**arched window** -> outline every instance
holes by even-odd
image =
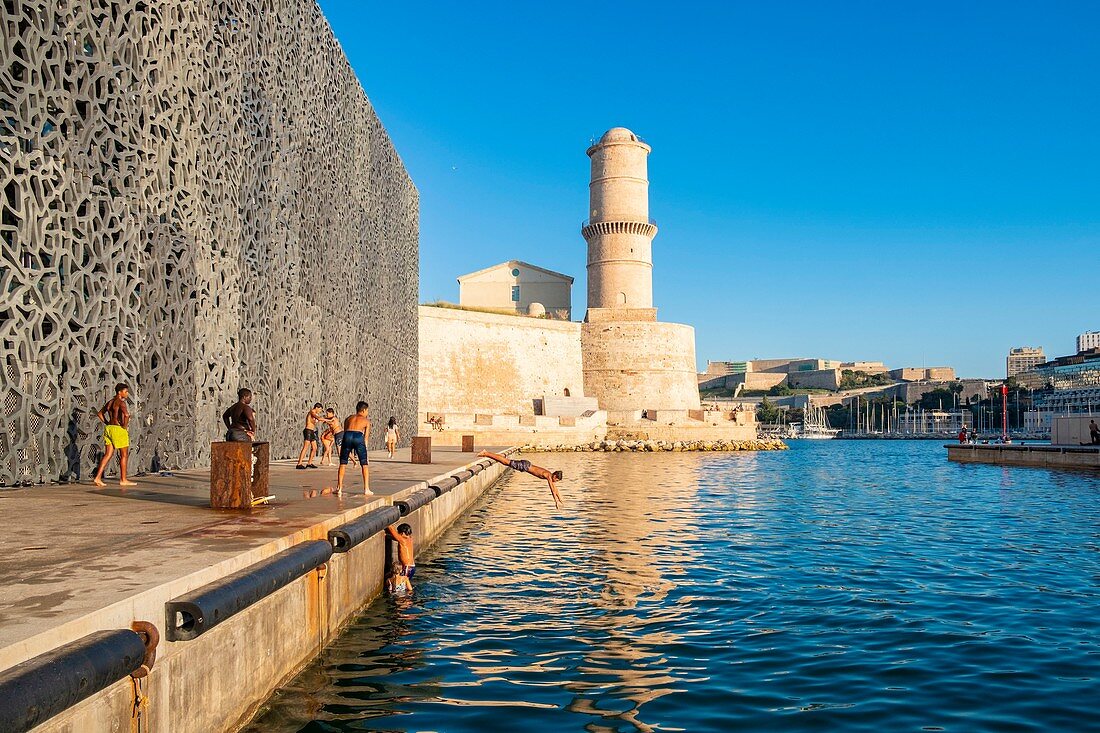
[[[564,396],[566,397],[570,397],[570,390],[567,388],[565,388],[564,391]]]

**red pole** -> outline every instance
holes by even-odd
[[[1002,438],[1007,441],[1007,401],[1008,389],[1006,384],[1003,384],[1001,392],[1003,400],[1002,421]]]

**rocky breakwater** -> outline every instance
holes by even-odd
[[[538,445],[532,444],[524,445],[520,450],[525,453],[605,452],[719,452],[788,450],[787,444],[777,439],[758,439],[756,440],[680,441],[642,440],[608,440],[577,444]]]

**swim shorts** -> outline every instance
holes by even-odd
[[[128,448],[129,444],[128,430],[118,425],[106,425],[104,433],[105,443],[117,449]]]
[[[308,429],[303,429],[303,440],[306,442],[316,442],[318,439],[317,431],[313,429]]]
[[[360,463],[365,466],[369,462],[364,433],[360,431],[352,431],[343,431],[343,439],[340,451],[340,465],[347,465],[349,461],[349,456],[353,451],[356,453]]]
[[[522,459],[520,460],[509,460],[509,467],[515,471],[526,472],[531,468],[531,462],[527,460]]]
[[[252,442],[246,430],[235,428],[230,428],[226,434],[226,442]]]
[[[402,567],[402,575],[408,578],[413,578],[416,570],[416,565],[408,565]]]

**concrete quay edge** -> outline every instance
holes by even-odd
[[[993,444],[945,444],[948,459],[955,462],[1031,467],[1075,469],[1100,469],[1100,447],[1088,446]]]
[[[0,649],[0,671],[70,643],[98,630],[128,628],[133,620],[151,621],[163,631],[155,666],[143,685],[148,700],[145,729],[189,732],[231,731],[243,728],[272,692],[302,670],[382,590],[386,540],[380,532],[347,553],[334,554],[326,565],[312,571],[266,597],[193,640],[175,643],[164,640],[164,603],[254,564],[305,540],[326,539],[328,531],[486,460],[473,459],[461,466],[411,484],[397,492],[333,514],[323,520],[247,550],[202,569],[148,589]],[[429,546],[507,471],[506,467],[493,463],[440,497],[403,518],[415,527],[418,553]],[[133,684],[127,677],[34,728],[38,731],[126,730],[134,705]]]

